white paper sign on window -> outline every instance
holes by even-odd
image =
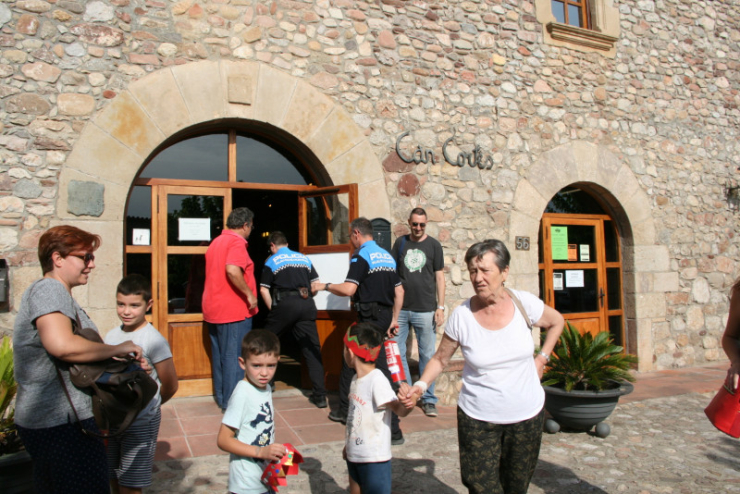
[[[584,270],[565,270],[565,279],[566,287],[571,288],[584,288]]]
[[[132,232],[132,245],[146,246],[150,245],[150,229],[144,229],[134,228]]]
[[[210,230],[211,218],[178,218],[178,241],[211,241]]]
[[[553,273],[553,288],[555,291],[559,291],[564,289],[563,282],[563,273]]]
[[[588,244],[580,244],[580,258],[581,262],[590,262],[590,245]]]

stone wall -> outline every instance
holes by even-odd
[[[168,68],[204,60],[258,63],[306,82],[346,110],[382,161],[395,234],[403,234],[409,209],[420,204],[429,211],[429,233],[441,240],[446,252],[449,309],[473,293],[461,257],[472,241],[493,236],[510,242],[533,217],[520,215],[528,191],[520,184],[536,182],[559,149],[588,149],[595,162],[615,162],[614,171],[624,166],[637,188],[624,198],[623,180],[602,189],[604,200],[622,212],[625,232],[635,231],[629,207],[649,215],[642,240],[625,234],[625,262],[634,267],[624,289],[631,316],[629,333],[646,369],[693,365],[722,358],[718,343],[726,316],[728,286],[738,273],[738,243],[733,234],[738,211],[729,208],[725,190],[737,186],[740,151],[740,5],[733,1],[617,1],[620,31],[613,55],[576,46],[546,44],[534,2],[506,0],[450,1],[272,1],[230,0],[70,1],[21,0],[0,2],[0,250],[11,265],[14,310],[25,285],[38,274],[34,248],[41,231],[68,215],[91,221],[105,214],[104,194],[112,185],[94,179],[60,187],[59,177],[85,129],[135,82]],[[451,156],[478,148],[491,159],[492,169],[448,165],[442,158],[442,144],[452,136]],[[516,256],[511,279],[515,286],[536,291],[536,258]],[[436,162],[403,163],[394,153],[397,136],[409,130],[401,151],[410,155],[418,148],[435,152]],[[588,169],[570,175],[559,168],[552,172],[596,183]],[[13,312],[0,315],[0,329],[11,331]],[[71,190],[83,191],[88,200],[78,203],[68,200]]]

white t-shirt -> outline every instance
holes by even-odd
[[[120,325],[113,328],[107,333],[104,340],[106,344],[112,345],[116,345],[127,341],[131,341],[142,348],[142,352],[152,369],[150,375],[156,382],[158,386],[157,392],[145,409],[140,412],[137,416],[134,423],[142,423],[150,420],[161,404],[161,397],[160,393],[161,383],[154,365],[172,357],[172,353],[167,341],[155,327],[151,323],[147,323],[146,325],[132,332],[123,331]]]
[[[545,396],[534,363],[534,344],[531,334],[520,311],[514,306],[514,315],[509,324],[498,330],[488,330],[477,322],[470,308],[470,298],[452,312],[444,333],[459,344],[465,361],[458,404],[467,415],[475,419],[492,423],[503,424],[515,423],[532,418],[543,408]],[[537,297],[527,292],[513,290],[532,322],[539,321],[544,311],[544,303]]]
[[[234,389],[221,423],[238,431],[236,438],[242,443],[262,447],[272,444],[274,440],[274,416],[271,390],[269,386],[264,389],[258,388],[245,380],[241,380]],[[230,492],[238,494],[261,494],[269,490],[261,481],[261,477],[267,462],[250,457],[243,457],[231,454],[229,465],[229,477],[228,488]]]
[[[349,403],[348,418],[346,430],[346,452],[348,460],[357,463],[383,462],[391,459],[391,411],[383,406],[398,399],[387,379],[380,370],[375,369],[360,379],[355,375],[352,380],[349,393]]]

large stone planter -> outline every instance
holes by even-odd
[[[552,418],[546,420],[545,425],[546,430],[551,433],[558,432],[561,427],[577,431],[589,431],[596,425],[596,436],[605,437],[611,432],[609,426],[603,422],[612,413],[618,402],[620,396],[633,392],[633,386],[628,382],[615,383],[615,388],[602,391],[572,391],[568,392],[561,388],[549,386],[544,386],[546,397],[545,408]]]
[[[0,456],[0,491],[4,494],[24,494],[33,492],[33,469],[32,460],[27,451],[23,450],[18,452]]]

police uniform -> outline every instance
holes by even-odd
[[[311,294],[311,282],[318,281],[319,277],[310,260],[303,254],[292,251],[286,246],[281,248],[266,261],[262,274],[260,285],[270,290],[272,301],[272,309],[268,315],[265,328],[279,336],[287,329],[293,329],[293,334],[301,348],[313,387],[313,398],[322,398],[326,396],[324,377],[324,370],[316,324],[317,309]]]
[[[403,284],[396,271],[396,262],[390,253],[377,245],[375,241],[370,240],[362,244],[351,260],[348,274],[345,282],[356,283],[358,287],[353,299],[355,308],[358,314],[358,322],[369,322],[377,325],[383,336],[384,340],[393,318],[393,309],[396,287]],[[340,411],[346,415],[349,404],[348,395],[351,381],[355,371],[343,361],[340,377]],[[383,348],[376,361],[376,366],[389,380],[393,384]],[[399,420],[397,414],[392,414],[391,431],[396,434],[400,433]]]

